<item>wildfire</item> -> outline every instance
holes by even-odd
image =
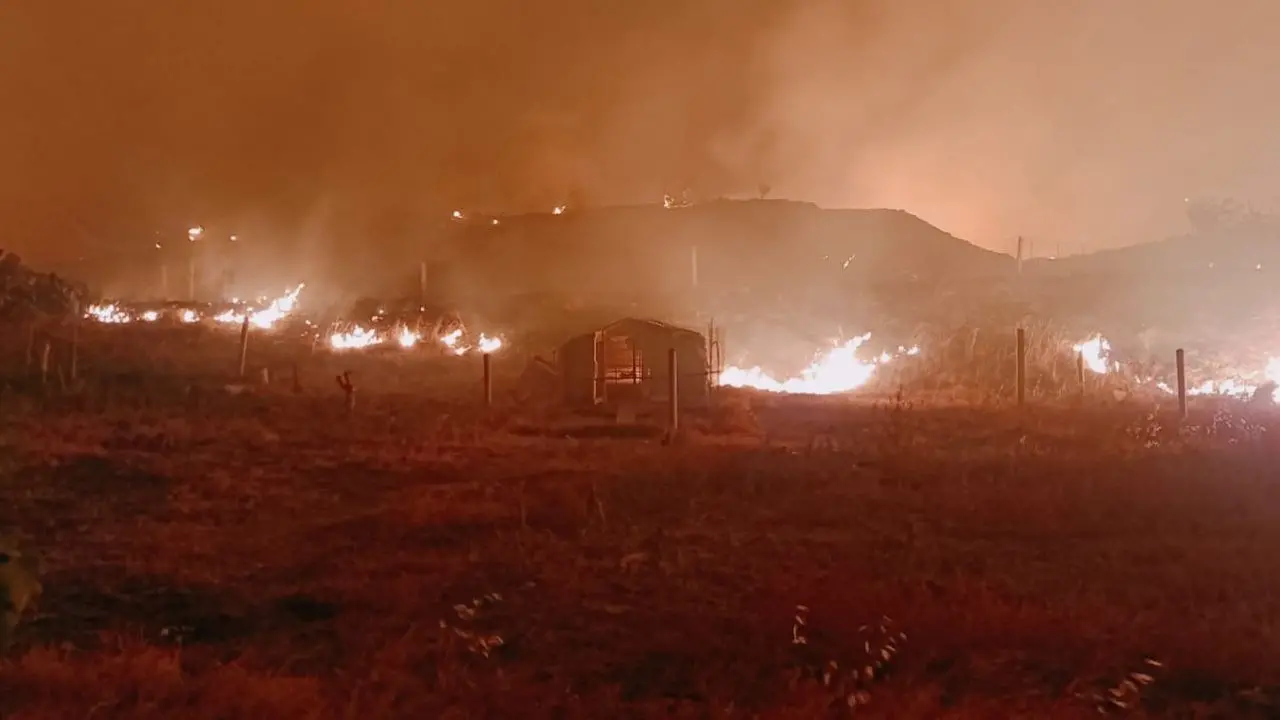
[[[115,303],[104,305],[90,305],[86,311],[86,317],[90,317],[99,322],[110,324],[123,324],[132,322],[132,318],[129,313],[121,309]]]
[[[459,348],[459,344],[463,333],[461,329],[457,329],[441,337],[440,340],[445,346],[455,351],[455,353],[460,355],[466,352],[465,346]]]
[[[419,334],[406,327],[402,327],[397,334],[397,342],[400,347],[408,349],[414,347],[421,339]]]
[[[1106,374],[1110,368],[1108,358],[1111,348],[1109,342],[1099,334],[1074,346],[1074,351],[1080,354],[1086,368],[1097,374]]]
[[[293,311],[296,306],[298,296],[305,287],[305,283],[301,283],[284,295],[271,301],[270,305],[266,308],[253,313],[249,317],[250,324],[261,329],[269,329],[278,321]]]
[[[247,318],[251,326],[261,329],[270,329],[279,321],[293,311],[296,306],[298,296],[305,287],[303,282],[283,295],[273,300],[264,308],[246,313],[233,310],[227,310],[213,317],[216,322],[228,324],[242,324]]]
[[[157,311],[146,311],[140,315],[140,319],[145,322],[154,322],[158,320],[161,314]]]
[[[420,333],[407,326],[400,325],[390,332],[380,332],[375,329],[357,325],[348,330],[332,333],[329,338],[330,348],[337,350],[363,349],[393,343],[403,349],[410,349],[418,346],[424,338]],[[463,330],[456,330],[436,339],[454,354],[461,356],[477,348],[482,353],[494,353],[503,347],[503,341],[499,338],[481,334],[474,346],[465,342]]]
[[[381,339],[375,331],[361,326],[356,326],[349,331],[341,333],[333,333],[329,339],[331,347],[336,350],[359,349],[370,347],[381,343]]]
[[[857,358],[857,351],[871,337],[869,332],[841,344],[836,344],[831,350],[819,354],[816,359],[797,376],[780,381],[774,378],[758,367],[746,369],[735,366],[728,367],[720,375],[720,386],[751,388],[775,393],[824,395],[852,391],[867,384],[873,376],[877,367],[888,363],[900,355],[915,355],[919,353],[919,347],[900,348],[897,355],[886,352],[871,360],[865,361]]]
[[[1280,357],[1270,357],[1262,373],[1245,373],[1229,377],[1212,378],[1195,384],[1188,383],[1186,390],[1187,396],[1219,396],[1239,398],[1252,398],[1262,385],[1271,384],[1275,386],[1271,394],[1272,401],[1280,404]],[[1105,374],[1118,370],[1118,365],[1109,359],[1110,343],[1098,334],[1090,339],[1074,346],[1074,350],[1081,354],[1085,367],[1096,374]],[[1166,381],[1147,378],[1141,382],[1168,394],[1177,394],[1177,389]]]
[[[199,315],[195,310],[187,309],[182,311],[180,318],[182,322],[187,324],[194,323],[199,321]]]

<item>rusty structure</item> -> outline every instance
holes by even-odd
[[[682,407],[700,407],[708,404],[714,371],[712,360],[714,350],[703,333],[654,320],[633,318],[624,318],[599,328],[574,336],[562,345],[556,357],[565,400],[571,406],[612,405],[622,403],[640,405],[666,403],[669,386],[669,353],[674,348],[676,355],[679,401]]]

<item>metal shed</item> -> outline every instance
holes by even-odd
[[[557,357],[566,401],[572,405],[595,405],[620,402],[666,402],[669,381],[668,357],[670,349],[675,349],[677,361],[678,401],[684,407],[704,406],[709,400],[710,370],[707,338],[699,332],[654,320],[631,318],[624,318],[597,329],[573,337],[562,345]]]

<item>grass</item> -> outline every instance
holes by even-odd
[[[195,404],[186,388],[108,390],[92,381],[70,397],[11,391],[0,399],[0,524],[44,555],[44,596],[0,670],[0,716],[7,718],[706,717],[809,718],[840,714],[850,694],[866,700],[859,717],[1094,717],[1095,698],[1138,670],[1153,675],[1130,714],[1137,717],[1276,717],[1280,703],[1280,488],[1272,470],[1280,455],[1270,413],[1238,406],[1201,407],[1183,428],[1165,407],[1092,401],[1080,407],[1048,403],[1026,410],[912,399],[793,398],[731,393],[710,413],[689,416],[680,443],[645,432],[533,432],[585,422],[515,406],[483,413],[467,398],[470,368],[451,371],[387,359],[395,374],[435,377],[442,390],[427,399],[372,366],[352,371],[370,387],[350,414],[326,364],[300,394],[280,384],[237,396],[211,389]],[[886,615],[905,636],[886,668],[870,682],[851,682],[849,672],[874,664],[869,636]],[[802,645],[793,641],[798,604],[806,606]]]

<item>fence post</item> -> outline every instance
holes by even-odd
[[[1019,326],[1016,330],[1016,394],[1017,404],[1020,408],[1025,402],[1026,368],[1026,346],[1025,329]]]
[[[677,350],[671,347],[668,351],[668,406],[669,413],[668,428],[671,433],[675,433],[679,427],[678,374]]]
[[[247,313],[241,326],[240,339],[238,376],[242,378],[245,376],[247,359],[247,348],[249,333],[249,317]]]
[[[1187,418],[1187,403],[1186,388],[1185,365],[1185,354],[1183,348],[1178,348],[1175,355],[1176,359],[1177,389],[1180,418],[1184,420]]]
[[[482,356],[483,390],[484,406],[487,408],[492,406],[492,384],[491,357],[491,353],[484,353]]]
[[[49,364],[51,349],[51,341],[46,339],[42,350],[40,362],[41,384],[46,386],[48,381]]]
[[[1076,369],[1078,384],[1078,390],[1081,397],[1083,397],[1085,393],[1085,379],[1083,351],[1077,351],[1076,360]]]
[[[79,330],[82,316],[79,299],[75,299],[73,303],[74,316],[72,320],[72,329],[69,368],[69,375],[70,379],[73,384],[77,382],[78,374],[78,356]]]

